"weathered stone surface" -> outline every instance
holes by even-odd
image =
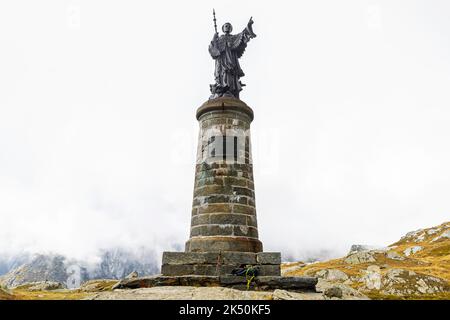
[[[256,253],[246,252],[163,252],[163,264],[216,264],[219,262],[222,264],[234,265],[238,266],[242,264],[256,264]]]
[[[396,260],[405,260],[405,257],[402,256],[395,251],[389,251],[386,253],[386,257],[389,259]]]
[[[159,287],[136,289],[121,289],[110,292],[102,292],[89,298],[93,300],[268,300],[272,299],[272,292],[244,291],[220,287],[200,287],[178,286],[172,286],[170,287]]]
[[[221,185],[206,185],[206,186],[195,188],[194,195],[195,197],[200,196],[207,196],[213,194],[232,194],[232,187],[225,186]]]
[[[230,237],[214,236],[210,236],[208,237],[191,237],[186,243],[186,251],[195,252],[226,251],[256,252],[262,252],[263,250],[262,243],[258,239],[246,237],[228,236]]]
[[[235,204],[232,208],[232,212],[236,213],[240,213],[250,215],[256,215],[256,211],[254,207],[252,206]]]
[[[216,101],[209,101],[199,108],[198,118],[200,126],[199,144],[196,168],[190,238],[186,244],[186,251],[198,252],[223,251],[262,252],[262,245],[258,238],[257,222],[255,207],[255,196],[253,178],[253,164],[249,161],[251,157],[249,130],[253,117],[253,111],[240,100],[227,100],[225,105],[215,105]],[[226,145],[227,151],[229,143],[237,140],[235,157],[229,155],[224,159],[220,153],[214,153],[220,147],[224,134],[227,138]]]
[[[191,237],[204,236],[235,236],[240,237],[238,236],[253,238],[258,238],[258,232],[256,227],[245,225],[220,224],[219,224],[205,224],[201,225],[193,225],[191,228]]]
[[[450,291],[450,285],[443,279],[422,274],[410,270],[396,269],[391,269],[381,278],[381,293],[401,296],[404,295],[409,295],[432,294]]]
[[[253,190],[247,188],[241,187],[232,187],[232,193],[235,195],[242,195],[250,197],[254,197],[254,193]]]
[[[198,264],[207,263],[211,263],[207,257],[207,253],[182,252],[163,252],[162,262],[164,266],[168,264],[177,265]],[[212,255],[211,260],[215,259]]]
[[[163,264],[161,268],[161,273],[166,276],[173,276],[196,275],[206,275],[211,276],[226,275],[230,275],[234,269],[236,269],[240,265],[232,264],[219,264]],[[258,265],[258,274],[262,276],[279,276],[281,273],[279,265]]]
[[[330,289],[335,287],[339,288],[342,292],[342,298],[348,300],[368,300],[369,298],[365,295],[357,290],[354,289],[344,284],[340,283],[336,283],[321,279],[318,280],[316,287],[316,291],[324,293],[329,290],[333,290],[334,292],[334,289]],[[333,299],[333,297],[326,297],[329,298]]]
[[[303,292],[294,292],[285,290],[277,289],[273,291],[272,298],[274,300],[325,300],[324,296],[320,293],[308,292],[307,293]]]
[[[137,278],[138,276],[138,272],[134,271],[132,272],[125,277],[127,279]]]
[[[218,286],[234,288],[246,290],[247,279],[243,276],[228,275],[224,276],[174,276],[170,277],[157,275],[159,276],[154,276],[132,279],[125,279],[119,282],[113,289],[126,289],[146,288],[160,286],[210,286]],[[315,292],[315,286],[317,282],[317,278],[309,277],[292,277],[270,276],[258,276],[251,282],[251,289],[263,291],[280,289],[287,290],[305,292]]]
[[[198,209],[198,214],[215,213],[229,213],[233,211],[233,205],[231,204],[207,204],[200,206]]]
[[[290,277],[272,276],[274,277],[269,276],[265,277],[266,276],[261,276],[256,278],[256,282],[258,287],[262,289],[274,289],[297,290],[315,290],[315,286],[319,280],[314,277]]]
[[[250,219],[248,215],[242,214],[213,214],[209,215],[209,223],[214,224],[222,224],[243,225],[247,225],[251,226],[256,227],[256,223],[254,220]]]
[[[258,252],[256,259],[257,259],[257,263],[262,264],[267,264],[280,265],[281,263],[281,253],[279,252],[260,252],[259,254]]]
[[[84,292],[98,292],[111,289],[115,286],[119,284],[120,281],[113,279],[97,279],[93,280],[90,280],[85,282],[81,285],[80,290]]]
[[[414,247],[410,247],[404,250],[403,252],[405,256],[409,256],[414,254],[422,250],[424,248],[421,246],[412,246]]]
[[[224,178],[222,177],[208,177],[204,178],[200,178],[196,179],[195,186],[195,188],[210,185],[223,185],[224,183]]]
[[[210,215],[208,214],[200,214],[202,215],[198,215],[192,216],[191,221],[191,227],[199,225],[209,224],[210,219]]]
[[[230,236],[234,235],[233,230],[233,226],[231,225],[212,225],[208,225],[192,226],[191,229],[191,234],[190,232],[191,237],[202,236],[221,236],[230,235]]]
[[[361,252],[356,252],[348,255],[344,260],[346,263],[351,264],[357,264],[362,263],[375,262],[376,260],[372,251],[359,251]]]
[[[233,235],[236,236],[243,236],[253,238],[258,238],[258,232],[257,228],[251,226],[243,225],[233,225]]]
[[[343,297],[343,294],[342,289],[336,286],[331,287],[327,288],[326,288],[324,292],[324,296],[325,296],[329,298],[339,298],[339,299]]]
[[[250,180],[244,178],[228,177],[224,177],[223,180],[225,185],[234,186],[247,187],[248,183]]]
[[[379,266],[375,265],[371,265],[363,272],[363,276],[361,279],[364,283],[365,288],[369,290],[379,290],[381,286],[381,282],[382,276],[380,270],[381,270]]]
[[[25,283],[21,285],[16,287],[16,289],[26,289],[29,291],[48,291],[53,290],[62,289],[66,288],[66,285],[58,282],[50,281],[37,281],[39,282],[35,282]]]
[[[223,274],[231,274],[232,270],[236,268],[236,265],[232,265],[202,264],[196,265],[195,263],[190,265],[162,265],[161,270],[162,275],[173,276],[198,275],[217,276]]]
[[[337,269],[324,269],[315,273],[316,277],[330,281],[345,281],[349,279],[348,275],[344,272]]]
[[[151,276],[132,279],[124,279],[117,283],[112,289],[121,289],[125,288],[129,289],[146,288],[154,287],[159,286],[179,286],[183,285],[190,286],[219,286],[220,284],[219,278],[215,276],[198,276],[194,275],[186,276],[168,276],[154,275],[156,276]]]

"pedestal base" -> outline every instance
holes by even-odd
[[[232,275],[232,270],[247,265],[251,265],[257,267],[259,276],[280,276],[281,272],[280,268],[281,260],[281,254],[278,252],[262,252],[258,253],[246,252],[164,252],[162,262],[161,272],[163,276],[179,276],[190,275],[213,276]]]
[[[209,236],[207,237],[197,237],[191,238],[187,241],[185,246],[186,252],[250,252],[255,253],[262,252],[263,248],[261,241],[257,239],[253,238],[244,237],[216,236]]]
[[[178,286],[227,287],[240,290],[247,290],[247,282],[245,277],[228,275],[224,276],[197,276],[193,275],[185,276],[165,276],[158,275],[132,279],[124,279],[114,286],[113,289],[131,289],[146,288],[158,286]],[[257,276],[250,284],[249,289],[257,291],[269,291],[279,289],[300,292],[316,292],[316,285],[318,281],[316,277],[292,277],[270,276]]]

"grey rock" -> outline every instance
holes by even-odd
[[[134,271],[133,272],[126,276],[125,279],[131,279],[138,278],[138,272]]]
[[[405,257],[402,256],[395,251],[389,251],[386,253],[386,257],[389,259],[403,261],[401,260],[405,260]]]
[[[48,291],[61,289],[65,289],[67,287],[63,284],[58,282],[48,281],[40,281],[38,282],[24,283],[21,285],[16,287],[16,289],[25,289],[29,291]]]
[[[24,284],[42,282],[47,282],[66,283],[68,276],[66,266],[66,260],[64,256],[58,255],[35,255],[30,262],[22,265],[3,276],[2,277],[2,284],[7,287],[17,287]],[[83,277],[83,274],[79,275]]]
[[[448,231],[445,231],[441,234],[433,239],[432,238],[432,242],[435,242],[441,239],[448,238],[446,239],[450,238],[450,230],[446,230]]]
[[[337,298],[341,299],[343,297],[343,293],[341,288],[336,286],[331,287],[327,288],[326,288],[324,292],[324,296],[325,296],[329,298]]]
[[[422,250],[424,248],[421,246],[412,246],[414,247],[410,247],[404,250],[403,252],[405,256],[409,256],[414,254]]]
[[[376,260],[373,255],[374,253],[371,251],[362,251],[360,252],[352,253],[345,258],[344,261],[345,262],[349,264],[358,264],[362,263],[375,262]]]
[[[381,287],[381,282],[382,276],[380,272],[380,267],[376,265],[371,265],[363,272],[364,274],[362,278],[361,279],[362,283],[363,281],[365,286],[368,290],[379,290]]]
[[[416,272],[400,269],[391,269],[383,276],[382,280],[381,293],[401,296],[408,295],[433,294],[445,292],[450,289],[448,283],[444,280],[439,278],[417,273]]]
[[[337,287],[341,289],[342,293],[342,299],[351,300],[368,300],[369,298],[361,292],[355,289],[354,289],[347,285],[340,283],[336,283],[321,279],[320,278],[316,286],[317,291],[320,292],[325,293],[326,290],[333,287]]]
[[[375,248],[372,246],[359,244],[355,244],[353,245],[352,245],[348,254],[350,254],[363,251],[368,251]]]
[[[324,279],[330,281],[345,281],[349,278],[347,274],[344,272],[337,269],[323,269],[315,273],[316,277]]]
[[[119,283],[119,281],[115,279],[97,279],[93,280],[90,280],[85,282],[81,285],[79,289],[84,292],[98,292],[112,289],[115,285]]]

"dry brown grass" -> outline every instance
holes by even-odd
[[[291,268],[296,265],[293,263],[282,267],[285,276],[292,276],[313,275],[317,272],[324,269],[336,269],[344,272],[349,276],[360,277],[369,265],[379,265],[382,275],[391,269],[403,269],[413,271],[417,273],[437,277],[443,279],[450,283],[450,239],[446,238],[436,241],[432,241],[438,234],[434,234],[428,235],[426,232],[431,229],[438,228],[450,227],[450,221],[437,227],[425,229],[425,236],[423,241],[415,242],[410,239],[403,239],[391,245],[391,250],[403,255],[404,250],[414,246],[421,246],[423,249],[407,257],[403,260],[388,259],[384,253],[374,253],[375,262],[356,264],[349,264],[345,262],[343,258],[310,264],[302,267],[299,263],[299,268]],[[441,299],[450,300],[450,292],[433,295],[407,296],[403,297],[383,295],[376,291],[368,293],[368,297],[375,299]],[[360,284],[354,283],[352,287],[357,288]]]
[[[87,298],[93,295],[92,293],[88,293],[77,290],[65,290],[43,291],[29,291],[22,289],[13,290],[14,299],[17,300],[79,300]]]
[[[14,300],[15,297],[12,294],[5,290],[1,288],[0,289],[0,300]]]

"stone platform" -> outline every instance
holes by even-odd
[[[185,276],[190,275],[213,276],[223,276],[232,274],[232,270],[247,265],[251,265],[258,268],[258,276],[280,276],[281,272],[280,268],[281,260],[281,254],[278,252],[262,252],[258,253],[246,252],[163,252],[161,272],[163,276]]]
[[[227,275],[221,276],[197,276],[193,275],[183,276],[168,276],[157,275],[153,276],[122,280],[113,287],[113,289],[131,289],[146,288],[162,286],[181,286],[204,287],[225,287],[242,290],[246,290],[246,278],[242,276]],[[269,291],[279,289],[298,292],[316,292],[316,285],[318,281],[316,277],[293,277],[271,276],[257,276],[251,283],[250,290],[261,291]]]

